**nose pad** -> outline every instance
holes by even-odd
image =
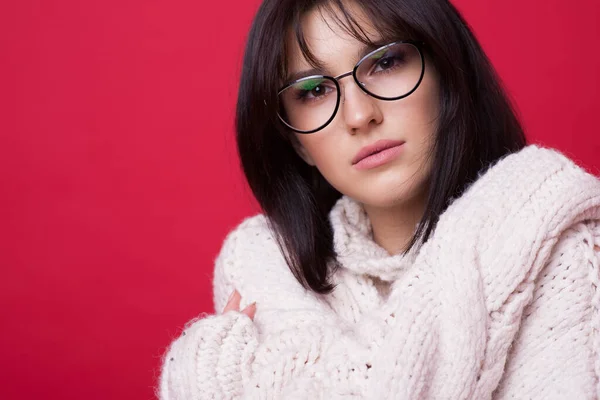
[[[368,95],[361,87],[361,86],[364,87],[366,83],[358,81],[360,82],[357,84],[355,80],[352,80],[352,82],[358,86],[360,92],[364,95]],[[341,103],[344,104],[345,102],[346,96],[345,94],[346,86],[341,86],[340,89],[342,91],[341,96]]]

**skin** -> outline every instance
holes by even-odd
[[[417,90],[407,97],[394,101],[378,100],[364,93],[350,76],[341,80],[342,102],[334,120],[322,130],[311,134],[296,134],[296,151],[309,164],[316,167],[327,181],[340,192],[363,204],[372,225],[374,240],[391,254],[399,253],[409,241],[424,211],[431,161],[428,155],[432,148],[439,106],[439,91],[438,76],[430,61],[426,59],[424,78]],[[359,53],[363,44],[339,28],[331,15],[316,9],[304,15],[302,22],[306,39],[311,50],[328,68],[323,74],[336,76],[351,70],[364,54]],[[392,139],[405,141],[403,153],[393,161],[370,170],[359,170],[352,165],[351,160],[361,148],[380,139]],[[292,74],[312,67],[303,57],[295,39],[291,33],[288,37],[288,71]],[[375,31],[359,8],[350,4],[350,8],[368,34]],[[377,34],[371,33],[371,39],[378,39]]]
[[[223,313],[230,311],[235,311],[240,312],[240,308],[239,310],[241,300],[241,296],[237,290],[234,290],[231,295],[223,311]],[[256,312],[256,304],[252,303],[241,311],[243,313],[253,320]]]
[[[317,168],[326,180],[341,193],[350,197],[362,204],[371,222],[374,240],[390,254],[396,254],[404,250],[423,214],[428,193],[427,187],[431,169],[431,160],[428,156],[432,149],[439,107],[439,78],[431,62],[426,56],[425,75],[417,90],[405,98],[394,101],[377,100],[363,92],[350,76],[340,81],[342,96],[340,107],[334,120],[325,128],[312,134],[295,134],[295,150],[306,163]],[[336,76],[351,70],[364,54],[360,52],[364,45],[337,26],[333,17],[318,8],[305,14],[302,20],[303,30],[309,47],[313,53],[327,68],[321,74]],[[394,160],[371,170],[359,170],[352,165],[351,160],[362,147],[374,143],[381,139],[405,140],[402,153]],[[287,39],[289,52],[287,68],[290,74],[313,68],[303,57],[294,36],[290,32]],[[350,3],[349,7],[371,39],[378,42],[377,33],[359,7]],[[235,291],[225,309],[239,311],[240,294]],[[241,311],[253,318],[257,307],[253,304]]]

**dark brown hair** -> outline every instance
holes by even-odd
[[[318,64],[303,39],[300,18],[308,11],[318,7],[334,16],[337,24],[362,42],[372,44],[342,0],[264,0],[257,13],[248,37],[237,104],[236,124],[238,151],[247,181],[269,222],[292,273],[304,287],[319,293],[329,293],[333,288],[329,281],[334,264],[333,233],[327,215],[341,194],[330,185],[315,168],[308,165],[295,152],[290,141],[290,133],[277,118],[277,92],[286,74],[286,34],[291,30],[295,34],[305,58],[313,64]],[[362,0],[358,3],[384,38],[390,41],[411,39],[425,42],[424,50],[438,72],[440,80],[439,115],[432,158],[432,172],[426,209],[407,251],[426,242],[434,230],[440,215],[482,172],[505,155],[519,150],[527,144],[523,129],[494,69],[472,32],[456,8],[448,0]]]

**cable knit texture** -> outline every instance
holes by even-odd
[[[404,255],[390,255],[373,241],[370,223],[361,205],[344,195],[329,213],[339,268],[332,278],[337,287],[330,295],[317,295],[301,287],[288,268],[263,215],[250,217],[229,234],[216,261],[214,277],[214,300],[217,314],[191,321],[165,354],[158,394],[162,400],[227,399],[600,399],[600,181],[557,151],[532,145],[504,158],[480,176],[460,198],[456,198],[440,218],[433,236],[419,249]],[[257,311],[254,321],[239,312],[220,313],[234,287],[242,294],[242,307],[256,301]]]

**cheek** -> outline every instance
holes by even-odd
[[[308,135],[304,135],[298,139],[307,154],[315,164],[315,165],[319,170],[330,169],[335,160],[333,156],[336,143],[330,135],[324,135],[320,133]]]
[[[418,89],[409,96],[398,101],[388,102],[383,102],[379,105],[383,112],[385,121],[384,123],[389,126],[384,131],[389,134],[394,134],[405,135],[407,140],[411,137],[419,136],[430,133],[435,130],[437,118],[439,113],[439,92],[435,78],[431,76],[426,75]]]
[[[328,130],[330,131],[317,133],[299,139],[306,152],[310,157],[321,174],[330,184],[338,190],[343,193],[347,192],[347,187],[352,177],[350,161],[352,155],[349,156],[350,151],[344,145],[348,143],[334,130]]]

